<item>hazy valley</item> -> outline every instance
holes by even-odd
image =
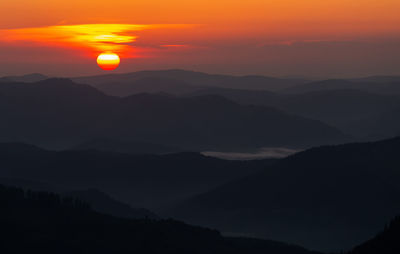
[[[34,74],[21,77],[5,77],[0,80],[0,108],[2,123],[0,127],[0,185],[16,186],[25,190],[2,187],[0,195],[8,204],[1,217],[21,226],[8,228],[15,234],[31,229],[40,221],[40,232],[47,237],[39,240],[31,233],[23,234],[23,241],[36,241],[36,251],[47,252],[40,245],[50,241],[70,251],[103,241],[96,253],[108,252],[116,244],[126,251],[128,235],[142,235],[131,250],[149,253],[238,253],[254,253],[299,254],[315,253],[297,246],[326,253],[354,250],[350,253],[379,253],[369,251],[387,251],[378,244],[398,247],[392,240],[398,222],[372,240],[387,223],[399,215],[400,147],[399,97],[400,77],[375,77],[360,79],[315,81],[249,76],[212,75],[179,70],[142,72],[66,79]],[[53,237],[56,223],[66,232],[72,232],[72,225],[83,233],[77,237],[86,241],[74,245],[59,240],[69,238],[64,233]],[[148,241],[166,248],[149,248]],[[118,236],[109,235],[110,230],[118,230]],[[169,218],[196,225],[190,226]],[[45,219],[45,214],[51,214],[51,220]],[[95,236],[87,239],[84,234]]]

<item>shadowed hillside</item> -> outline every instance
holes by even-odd
[[[338,130],[320,122],[288,114],[273,108],[241,105],[219,96],[201,96],[189,98],[181,98],[165,95],[140,94],[123,98],[108,96],[89,86],[77,84],[65,79],[51,79],[32,84],[18,83],[4,83],[0,85],[0,113],[4,122],[0,127],[0,142],[24,142],[52,148],[60,148],[71,147],[89,140],[97,139],[120,140],[127,142],[151,143],[181,148],[185,150],[219,150],[252,149],[270,146],[289,146],[307,147],[313,145],[343,142],[349,138]]]
[[[314,91],[295,94],[290,94],[274,93],[266,91],[254,91],[233,89],[215,88],[207,88],[191,93],[185,96],[214,95],[219,95],[239,103],[265,106],[272,107],[294,114],[324,122],[356,137],[369,140],[372,138],[377,139],[390,138],[400,133],[400,126],[397,122],[398,118],[395,111],[400,108],[400,96],[396,95],[376,94],[368,91],[349,89],[331,89]]]
[[[95,189],[82,190],[68,191],[59,186],[57,187],[46,183],[28,180],[17,178],[0,178],[0,185],[15,187],[27,190],[54,192],[60,193],[61,196],[69,197],[73,197],[83,201],[90,205],[94,210],[98,212],[115,216],[128,218],[139,219],[149,218],[150,219],[158,219],[159,217],[153,213],[146,209],[142,208],[134,208],[129,205],[119,201],[111,197],[105,193]]]
[[[70,198],[62,198],[56,194],[28,191],[0,186],[0,199],[2,206],[0,213],[0,218],[2,242],[0,249],[2,253],[81,253],[95,254],[104,253],[147,253],[178,254],[182,253],[215,254],[231,253],[244,254],[249,252],[259,254],[263,253],[278,254],[311,254],[311,252],[299,247],[270,241],[255,240],[235,238],[223,238],[217,231],[203,228],[190,226],[180,222],[171,220],[160,221],[146,220],[131,220],[108,216],[94,212],[83,202]]]
[[[275,160],[249,161],[245,162],[237,161],[227,161],[192,153],[185,153],[165,155],[141,155],[121,154],[109,152],[91,151],[68,151],[58,152],[45,150],[32,146],[21,144],[0,144],[0,177],[7,178],[20,178],[32,181],[48,183],[58,189],[69,190],[76,190],[94,188],[105,192],[136,207],[154,208],[174,202],[205,191],[226,182],[252,173],[276,161]]]
[[[79,151],[90,150],[104,151],[121,153],[138,154],[165,154],[177,152],[182,152],[183,150],[178,148],[155,144],[138,142],[130,142],[116,141],[104,139],[95,139],[83,143],[73,147],[69,150],[75,150]]]
[[[145,218],[152,219],[159,219],[159,217],[150,211],[146,209],[142,208],[133,208],[130,206],[114,199],[108,195],[102,192],[95,189],[87,189],[89,190],[72,191],[64,193],[63,192],[63,196],[72,197],[83,201],[89,204],[95,211],[111,215],[118,217],[136,219],[141,219]]]
[[[284,79],[262,76],[235,76],[212,74],[182,70],[162,70],[158,71],[143,71],[121,74],[115,74],[72,78],[77,82],[91,85],[107,93],[127,96],[132,94],[139,89],[147,89],[142,92],[156,91],[160,92],[168,90],[169,93],[178,93],[194,91],[202,87],[216,87],[242,89],[255,90],[268,90],[275,91],[291,87],[300,84],[306,83],[306,80],[296,79]],[[148,88],[144,87],[145,83]]]
[[[190,84],[183,81],[168,78],[154,77],[150,76],[148,77],[138,78],[131,81],[117,78],[109,83],[101,83],[97,84],[97,81],[93,86],[108,95],[125,97],[128,96],[141,93],[166,93],[179,95],[180,94],[196,91],[202,87],[195,86]],[[93,84],[91,83],[97,79],[94,77],[88,81],[88,85]],[[81,79],[73,79],[79,81]],[[85,79],[81,81],[85,81]]]
[[[397,77],[387,78],[389,77],[372,77],[370,78],[361,79],[345,80],[335,79],[318,81],[302,84],[285,89],[282,91],[289,93],[302,93],[306,92],[330,90],[346,89],[350,89],[359,90],[382,94],[400,94],[400,79]]]
[[[33,73],[31,74],[24,75],[20,76],[8,76],[2,77],[0,78],[0,82],[28,82],[28,83],[32,82],[36,82],[48,79],[48,77],[44,75],[37,73]]]
[[[384,254],[393,254],[400,253],[400,217],[397,217],[389,223],[382,232],[373,238],[358,246],[351,251],[347,254],[377,254],[375,253]]]
[[[314,148],[279,161],[260,172],[229,183],[181,203],[169,214],[192,223],[216,227],[225,232],[248,234],[297,243],[310,248],[331,251],[350,248],[373,236],[385,222],[397,215],[400,210],[400,188],[398,184],[400,180],[400,138],[372,143],[364,143]]]

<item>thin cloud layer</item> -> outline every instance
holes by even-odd
[[[66,25],[30,28],[8,29],[0,30],[0,41],[8,43],[29,42],[33,42],[40,45],[55,46],[88,50],[94,53],[109,52],[109,51],[121,54],[128,58],[133,48],[134,44],[138,37],[137,32],[152,29],[169,29],[186,28],[190,25],[148,25],[126,24],[83,24],[81,25]]]

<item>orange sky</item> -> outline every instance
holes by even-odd
[[[72,39],[71,30],[86,24],[148,25],[144,29],[109,32],[113,34],[130,36],[132,40],[119,43],[121,53],[125,54],[117,71],[134,71],[138,69],[189,68],[203,71],[245,74],[333,76],[346,76],[376,74],[400,74],[399,56],[400,26],[400,1],[396,0],[220,0],[148,0],[144,1],[126,0],[71,0],[67,1],[51,0],[13,0],[0,2],[0,66],[6,74],[35,71],[57,75],[80,75],[101,72],[91,61],[104,44],[83,39]],[[60,28],[66,29],[65,36],[60,36]],[[78,61],[80,65],[75,70],[72,64]],[[85,35],[94,36],[86,31]]]

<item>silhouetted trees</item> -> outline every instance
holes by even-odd
[[[347,254],[396,254],[400,253],[400,215],[394,219],[387,225],[386,225],[384,230],[375,237],[361,245],[356,247],[351,251]]]
[[[37,253],[44,254],[48,253],[67,254],[92,253],[97,254],[108,253],[184,254],[191,253],[223,254],[272,253],[309,254],[312,253],[302,248],[268,241],[258,240],[254,242],[244,240],[238,241],[234,238],[223,238],[218,231],[192,226],[173,220],[137,220],[123,219],[101,214],[95,212],[85,203],[76,199],[68,198],[62,198],[56,194],[45,192],[22,191],[22,189],[0,186],[0,253]]]

